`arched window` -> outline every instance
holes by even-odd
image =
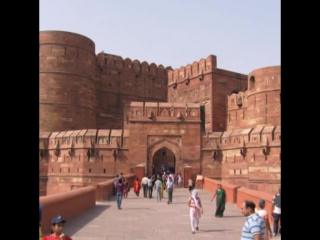
[[[249,82],[249,90],[253,90],[251,89],[255,88],[255,77],[253,76],[251,76]]]

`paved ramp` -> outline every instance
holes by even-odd
[[[115,197],[104,203],[97,203],[96,207],[77,217],[68,221],[65,227],[65,232],[75,240],[117,240],[121,239],[136,240],[142,240],[197,239],[234,240],[240,239],[241,235],[241,230],[245,220],[240,211],[234,204],[227,204],[224,218],[214,218],[215,201],[211,202],[212,194],[205,190],[199,189],[199,196],[203,202],[204,214],[200,219],[199,230],[195,234],[191,234],[191,230],[189,212],[189,208],[187,202],[190,195],[187,188],[176,188],[173,193],[173,204],[167,205],[167,196],[166,192],[163,200],[157,203],[155,196],[151,199],[142,197],[142,193],[138,198],[131,190],[127,199],[123,199],[121,211],[117,209],[116,201]],[[279,239],[278,237],[271,239]]]

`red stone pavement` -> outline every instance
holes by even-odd
[[[236,240],[241,238],[241,230],[245,220],[239,209],[236,205],[227,203],[224,218],[215,218],[214,213],[215,201],[211,202],[212,194],[203,189],[198,189],[200,197],[203,203],[204,213],[200,219],[199,230],[195,234],[191,234],[189,211],[187,204],[188,199],[190,195],[187,188],[174,189],[173,196],[173,204],[167,205],[167,196],[166,192],[163,200],[157,203],[154,190],[152,199],[142,197],[142,190],[139,197],[135,196],[131,190],[127,199],[123,199],[121,211],[117,209],[115,197],[112,197],[109,202],[99,203],[93,208],[81,215],[68,221],[65,226],[65,233],[72,237],[73,240],[101,240],[126,239],[135,240],[148,239],[152,240],[187,239],[197,239]],[[275,240],[280,239],[280,237],[274,237]]]

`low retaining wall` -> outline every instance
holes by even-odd
[[[237,189],[241,187],[230,184],[221,182],[210,178],[204,177],[203,180],[203,189],[205,189],[213,194],[214,194],[217,188],[218,184],[221,184],[223,189],[225,190],[227,197],[227,202],[232,203],[236,203],[237,201]]]
[[[227,202],[236,204],[238,208],[241,208],[241,206],[244,200],[248,200],[253,201],[256,205],[257,208],[259,199],[264,199],[266,202],[265,210],[268,212],[268,216],[272,229],[273,220],[272,222],[271,215],[272,211],[271,211],[273,195],[274,196],[276,194],[272,194],[264,192],[252,190],[242,187],[233,185],[215,180],[210,178],[204,177],[203,182],[203,189],[205,189],[213,194],[217,188],[217,184],[221,184],[223,189],[225,189],[227,196]]]
[[[113,196],[114,179],[110,179],[108,180],[97,184],[96,190],[96,201],[101,202],[108,201],[111,196]],[[136,177],[135,174],[125,174],[127,175],[122,175],[129,181],[129,185],[132,192],[133,182]]]
[[[67,192],[41,197],[39,199],[40,204],[44,204],[42,211],[42,219],[41,223],[42,225],[42,230],[44,234],[48,234],[51,229],[51,221],[54,216],[60,215],[67,220],[83,213],[89,209],[95,206],[96,202],[95,198],[96,188],[90,186],[85,187]]]
[[[275,194],[272,194],[264,192],[252,190],[242,187],[238,189],[237,194],[237,205],[240,209],[244,200],[248,200],[253,201],[256,205],[257,208],[258,206],[258,202],[261,198],[265,200],[266,202],[265,210],[268,212],[268,217],[271,223],[272,223],[271,216],[272,199]]]

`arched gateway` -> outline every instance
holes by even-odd
[[[148,175],[153,173],[153,167],[156,162],[156,166],[157,168],[160,164],[160,168],[163,163],[169,163],[169,165],[175,169],[175,172],[179,172],[181,166],[180,162],[181,158],[181,147],[179,143],[181,143],[181,139],[180,138],[176,138],[174,143],[173,139],[169,139],[163,138],[151,144],[148,148],[148,152],[147,173]],[[161,161],[161,157],[159,160],[159,155],[160,155],[164,153],[168,156],[162,156],[168,158],[172,158],[168,160],[170,161]],[[157,156],[158,154],[158,158],[156,158]]]

